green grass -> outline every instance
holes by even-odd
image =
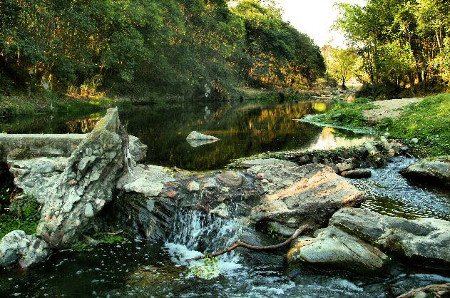
[[[354,103],[340,102],[334,105],[331,110],[324,114],[316,115],[311,120],[323,123],[337,126],[341,126],[356,129],[362,129],[367,128],[367,124],[363,115],[363,111],[374,108],[374,105],[370,103],[367,99],[362,98],[355,101]]]
[[[427,97],[421,102],[407,107],[400,117],[395,119],[386,119],[379,123],[378,126],[380,132],[388,131],[393,138],[402,139],[411,144],[414,154],[420,157],[429,157],[450,154],[450,94],[439,94],[439,95]],[[414,138],[417,138],[419,142],[415,145],[409,141]]]
[[[29,234],[35,234],[37,225],[40,218],[39,205],[34,197],[26,196],[19,196],[10,204],[8,209],[3,209],[0,213],[0,239],[5,235],[12,231],[17,230],[22,230]]]

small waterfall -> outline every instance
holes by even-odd
[[[176,215],[169,241],[164,245],[171,257],[172,262],[178,265],[185,266],[198,265],[198,262],[190,262],[187,260],[207,254],[228,248],[238,240],[242,231],[242,227],[239,221],[232,219],[225,219],[199,211],[185,210],[180,210]],[[239,255],[234,251],[218,257],[219,261],[218,266],[222,274],[231,273],[235,270],[242,267],[240,263]]]

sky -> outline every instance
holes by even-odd
[[[297,30],[310,36],[315,42],[320,47],[327,44],[331,44],[334,46],[345,47],[345,38],[338,32],[332,32],[331,27],[338,16],[338,11],[334,4],[338,0],[275,0],[284,11],[283,14],[284,20],[290,22]],[[344,2],[363,5],[367,1],[363,0],[341,0],[338,2]]]

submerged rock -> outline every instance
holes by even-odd
[[[415,220],[411,220],[383,215],[372,211],[358,208],[345,208],[333,214],[329,224],[340,229],[377,247],[384,252],[392,254],[411,261],[411,264],[438,269],[444,269],[448,270],[450,265],[450,222],[438,219],[424,218]]]
[[[50,250],[46,242],[33,235],[26,235],[25,231],[17,230],[9,233],[2,238],[0,242],[0,266],[7,267],[15,265],[17,263],[23,268],[27,268],[33,264],[41,262],[46,260],[50,254]]]
[[[95,128],[80,144],[70,157],[64,171],[58,178],[50,196],[45,202],[42,209],[41,219],[37,229],[37,234],[43,238],[53,247],[64,247],[76,240],[76,236],[82,233],[94,216],[112,199],[117,180],[124,170],[125,153],[124,136],[121,128],[117,109],[109,109],[106,116],[97,124]]]
[[[315,238],[301,238],[295,243],[288,253],[288,261],[291,267],[298,263],[324,267],[335,269],[340,269],[349,270],[355,272],[365,272],[378,271],[384,267],[389,259],[388,256],[375,247],[335,227],[332,226],[316,231]]]
[[[412,165],[402,172],[403,175],[407,177],[412,179],[416,179],[420,182],[443,183],[448,186],[450,186],[450,156],[443,156],[435,158],[426,159],[419,161]],[[426,179],[426,181],[423,180]]]

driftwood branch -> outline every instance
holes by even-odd
[[[209,255],[200,256],[195,258],[190,259],[187,261],[193,261],[207,258],[216,257],[225,254],[234,250],[239,247],[247,248],[247,249],[260,251],[269,250],[275,250],[283,247],[289,245],[292,241],[298,237],[308,229],[309,225],[303,225],[295,231],[293,235],[283,242],[275,245],[267,246],[257,246],[253,245],[240,241],[235,242],[234,244],[227,249],[215,252]]]

